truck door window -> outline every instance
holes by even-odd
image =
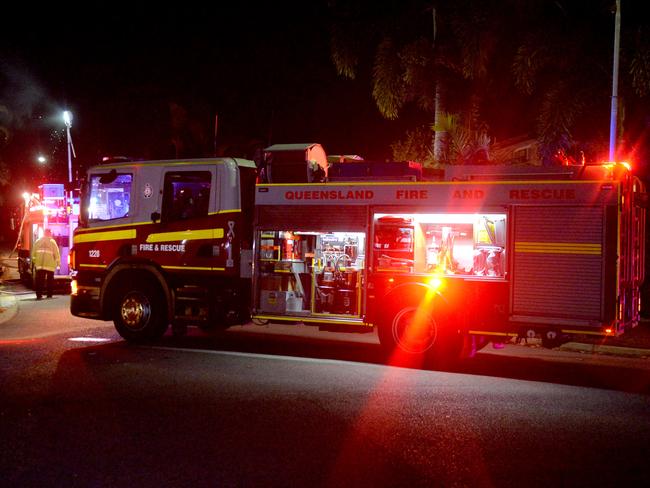
[[[132,174],[116,174],[115,178],[111,178],[109,182],[105,182],[104,175],[99,174],[90,176],[88,187],[87,213],[89,222],[104,221],[122,218],[129,216],[132,179]]]
[[[165,174],[162,210],[162,220],[166,222],[190,219],[191,218],[203,217],[208,215],[211,183],[211,173],[208,171],[192,171],[190,172],[171,172]]]

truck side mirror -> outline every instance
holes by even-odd
[[[161,216],[161,214],[160,213],[155,211],[151,213],[151,220],[155,223],[160,220]]]

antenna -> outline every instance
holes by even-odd
[[[214,129],[213,140],[213,156],[217,157],[217,142],[218,122],[218,113],[215,113]]]

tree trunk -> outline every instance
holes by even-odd
[[[434,121],[435,131],[433,146],[434,162],[438,164],[446,162],[448,151],[448,135],[446,125],[444,121],[444,117],[446,110],[445,102],[446,96],[444,82],[439,79],[436,81],[435,94],[435,117]]]

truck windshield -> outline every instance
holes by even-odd
[[[117,174],[115,178],[111,178],[109,182],[102,182],[103,175],[99,174],[90,176],[86,191],[85,207],[83,210],[88,216],[87,222],[92,222],[112,220],[122,218],[129,215],[132,178],[132,174]]]

